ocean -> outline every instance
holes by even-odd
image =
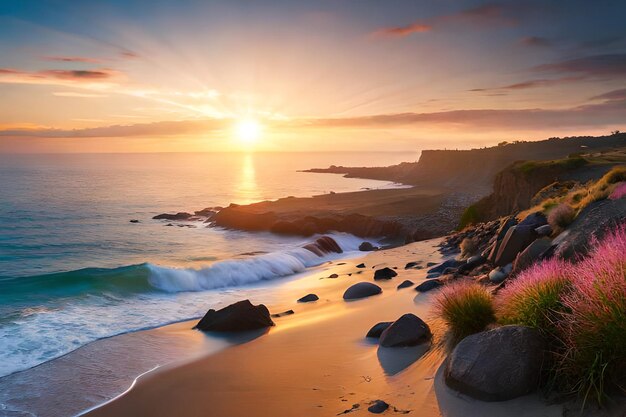
[[[389,182],[346,178],[339,175],[297,172],[305,169],[332,165],[363,166],[382,166],[418,159],[419,153],[373,153],[225,153],[0,155],[0,376],[24,370],[65,354],[95,340],[201,316],[211,307],[222,306],[257,288],[271,287],[272,280],[285,279],[329,260],[354,255],[363,239],[344,234],[333,234],[346,253],[321,258],[300,247],[315,238],[289,237],[212,228],[196,222],[187,227],[165,227],[167,222],[151,219],[154,215],[166,212],[190,211],[233,203],[243,204],[289,196],[302,196],[398,186]]]

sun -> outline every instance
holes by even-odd
[[[242,119],[237,122],[235,128],[235,132],[237,137],[242,143],[247,144],[252,144],[256,142],[259,138],[262,128],[257,120],[253,119],[245,118],[247,119]]]

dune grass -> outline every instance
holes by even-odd
[[[561,203],[555,207],[550,210],[548,216],[548,222],[551,226],[552,230],[558,233],[563,230],[573,222],[576,216],[576,212],[570,205],[565,203]]]
[[[490,293],[482,286],[476,283],[469,281],[463,281],[445,286],[437,295],[434,303],[436,312],[440,315],[448,326],[454,338],[459,340],[468,335],[482,331],[490,324],[495,321],[495,315],[492,297]]]
[[[572,283],[575,290],[570,292],[563,297],[563,303],[566,309],[559,324],[563,344],[566,348],[560,363],[559,372],[571,389],[579,394],[585,401],[593,399],[600,403],[604,401],[611,390],[616,389],[626,393],[626,338],[626,225],[622,225],[600,242],[589,257],[574,270]]]
[[[566,310],[561,298],[571,287],[571,279],[572,265],[556,259],[552,259],[532,266],[524,271],[519,275],[499,293],[495,303],[497,320],[503,324],[519,324],[535,328],[545,335],[555,337],[558,331],[557,323],[560,314]]]

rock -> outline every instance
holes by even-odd
[[[503,266],[513,262],[518,253],[525,249],[537,237],[533,227],[517,225],[510,228],[501,243],[497,254],[493,263],[497,266]]]
[[[132,219],[128,222],[133,223],[140,223],[140,221],[136,219]]]
[[[441,281],[438,279],[430,279],[432,280],[425,281],[415,287],[415,290],[419,292],[426,292],[443,285]]]
[[[427,272],[428,273],[442,273],[446,270],[445,269],[450,267],[452,268],[456,268],[460,266],[463,262],[455,260],[456,259],[450,259],[443,262],[434,267],[430,268]]]
[[[554,232],[549,224],[545,224],[547,225],[540,226],[535,229],[535,231],[537,234],[537,235],[541,237],[545,236],[549,236]]]
[[[431,267],[435,265],[437,265],[437,263],[433,262],[429,262],[425,265],[428,267]]]
[[[538,211],[530,214],[523,219],[518,225],[521,226],[527,226],[531,227],[535,229],[544,225],[548,224],[546,216],[541,212]]]
[[[497,284],[503,282],[508,276],[512,270],[512,264],[508,264],[507,266],[503,267],[498,267],[492,270],[489,274],[489,278],[490,282]]]
[[[550,239],[546,238],[542,238],[534,241],[525,249],[517,255],[513,264],[512,272],[517,273],[529,267],[537,261],[542,259],[542,255],[552,247],[552,243]]]
[[[295,314],[296,313],[292,310],[288,310],[283,312],[272,314],[271,315],[272,318],[277,318],[289,315]]]
[[[380,414],[384,412],[389,408],[389,403],[388,405],[385,401],[379,400],[375,400],[368,408],[368,412],[376,414]]]
[[[454,273],[456,273],[458,269],[456,268],[448,267],[443,270],[442,275],[456,274]]]
[[[470,271],[486,262],[486,257],[485,257],[481,255],[476,255],[469,258],[468,259],[465,264],[464,264],[460,266],[459,267],[457,271],[460,273],[464,273]]]
[[[397,272],[390,268],[386,267],[375,271],[374,278],[374,280],[387,280],[397,276]]]
[[[355,266],[358,268],[366,268],[366,265],[363,263],[361,263]]]
[[[419,266],[419,262],[409,262],[405,265],[404,269],[410,269]]]
[[[233,332],[253,330],[273,326],[275,325],[271,319],[270,314],[266,306],[262,304],[255,306],[248,300],[243,300],[228,306],[219,310],[210,309],[194,328],[205,331],[229,332]]]
[[[430,339],[431,335],[430,329],[426,323],[414,314],[409,313],[402,316],[383,331],[380,337],[380,346],[385,347],[390,347],[413,346],[424,342]]]
[[[401,289],[413,286],[414,284],[413,282],[409,280],[406,280],[402,282],[402,283],[397,286],[397,289]]]
[[[495,236],[495,239],[487,258],[490,262],[494,262],[503,239],[509,230],[509,229],[517,224],[517,220],[514,216],[509,216],[501,221],[499,228]]]
[[[359,250],[362,251],[373,251],[377,249],[377,248],[373,246],[370,242],[364,242],[359,245]]]
[[[385,330],[394,322],[379,322],[370,329],[367,334],[366,337],[371,338],[379,338],[384,330]]]
[[[339,276],[339,275],[335,273],[334,273],[330,275],[329,274],[329,278],[333,278],[332,279],[340,277]]]
[[[363,298],[379,294],[383,291],[379,286],[369,282],[361,282],[351,286],[344,292],[343,297],[344,300],[351,300]]]
[[[585,256],[593,246],[593,237],[600,239],[610,230],[623,223],[626,216],[626,199],[613,200],[607,199],[590,204],[582,210],[572,224],[562,233],[558,237],[554,239],[553,243],[557,245],[555,249],[555,255],[566,260],[577,260],[581,257]]]
[[[319,298],[316,294],[310,293],[312,294],[307,294],[307,295],[297,300],[297,302],[302,303],[313,302],[319,300]]]
[[[153,219],[157,219],[158,220],[162,219],[169,220],[179,220],[177,221],[186,220],[193,216],[192,215],[192,214],[185,212],[180,212],[175,214],[171,214],[165,213],[154,216]]]
[[[534,391],[538,386],[543,359],[544,344],[539,333],[530,328],[522,326],[505,326],[491,330],[471,335],[465,338],[455,347],[448,360],[445,371],[445,382],[452,388],[477,399],[487,401],[505,401]]]
[[[431,274],[427,274],[426,279],[430,279],[437,278],[441,276],[441,273],[429,273]]]

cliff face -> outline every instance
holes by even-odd
[[[527,160],[546,160],[562,158],[570,154],[583,151],[587,152],[626,146],[626,133],[597,137],[587,137],[557,138],[533,142],[521,142],[481,149],[463,150],[423,150],[419,162],[405,163],[388,167],[332,167],[324,169],[313,169],[309,172],[341,173],[347,176],[394,181],[414,185],[437,186],[456,188],[479,187],[490,186],[497,173],[516,161]]]

